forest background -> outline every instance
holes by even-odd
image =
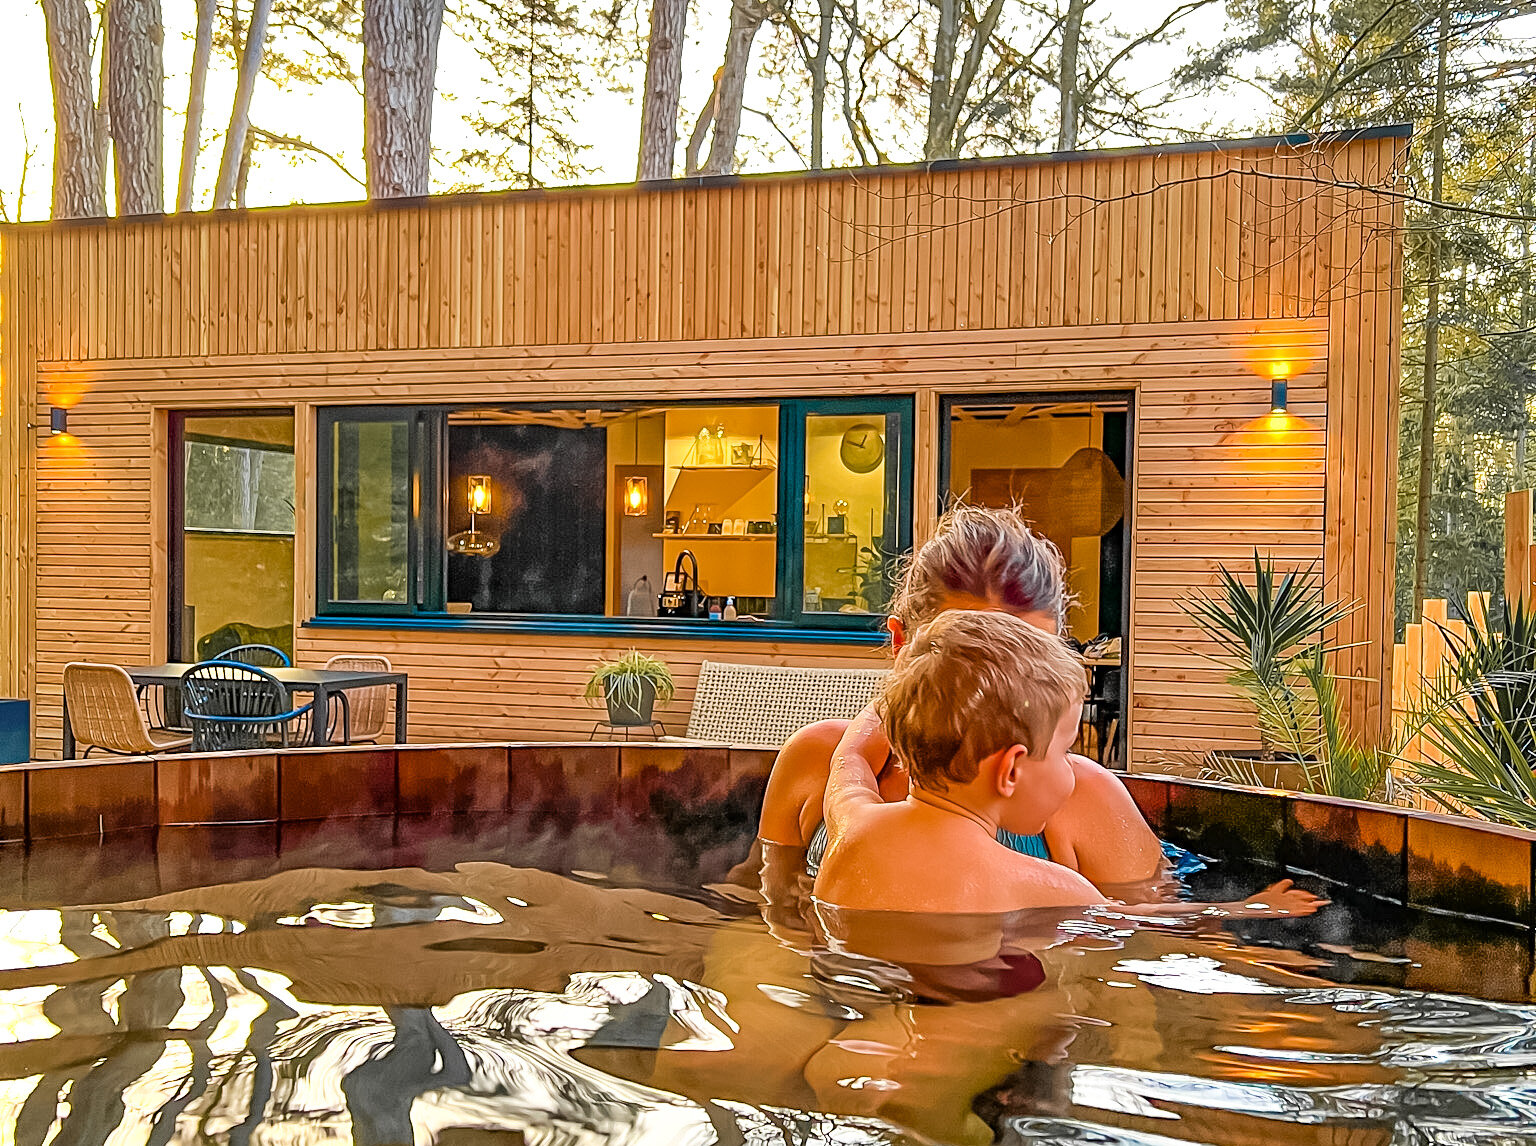
[[[1415,617],[1419,601],[1502,586],[1504,494],[1536,479],[1536,0],[985,0],[1,0],[8,35],[0,50],[0,222],[666,178],[682,174],[797,170],[1412,123],[1416,136],[1399,186],[1407,211],[1400,434],[1398,624]]]

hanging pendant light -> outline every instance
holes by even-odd
[[[625,479],[624,498],[624,512],[626,516],[643,517],[649,513],[649,496],[648,479],[643,476],[632,476]]]
[[[460,555],[490,557],[500,551],[500,541],[494,534],[477,530],[477,516],[491,512],[492,504],[491,478],[487,475],[470,475],[467,479],[467,506],[470,516],[470,529],[456,533],[448,537],[446,543],[449,552]]]

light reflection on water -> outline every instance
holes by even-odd
[[[677,893],[478,861],[449,871],[306,869],[126,903],[0,911],[0,1135],[21,1146],[138,1144],[489,1143],[566,1144],[1064,1142],[1151,1146],[1174,1142],[1348,1143],[1352,1146],[1529,1142],[1536,1123],[1536,1007],[1327,981],[1324,960],[1228,934],[1098,919],[925,920],[912,916],[853,919],[864,954],[818,943],[810,918],[781,904],[764,912],[706,889]]]

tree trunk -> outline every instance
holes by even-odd
[[[715,94],[713,132],[709,154],[701,169],[702,175],[729,174],[734,168],[736,146],[740,128],[744,91],[753,40],[767,15],[766,4],[759,0],[733,0],[730,25],[724,59]]]
[[[105,216],[104,168],[97,139],[96,101],[92,88],[92,19],[85,0],[44,0],[43,7],[47,29],[48,51],[54,101],[55,138],[52,203],[52,217],[56,219]]]
[[[710,97],[696,122],[685,149],[685,173],[689,176],[699,175],[698,155],[714,121],[715,110],[719,100],[720,84],[724,69],[717,69],[714,76]]]
[[[1076,150],[1079,116],[1079,69],[1078,60],[1082,23],[1087,0],[1069,0],[1068,11],[1063,31],[1059,65],[1058,84],[1060,96],[1058,136],[1056,150],[1062,152]]]
[[[1442,0],[1438,32],[1439,37],[1434,117],[1430,135],[1432,174],[1428,237],[1429,253],[1423,376],[1423,403],[1420,432],[1415,547],[1413,616],[1420,616],[1427,593],[1427,572],[1431,508],[1435,474],[1435,423],[1437,416],[1437,384],[1440,317],[1441,239],[1439,231],[1442,221],[1439,205],[1443,192],[1450,15],[1449,0]]]
[[[365,137],[368,191],[371,198],[417,197],[427,195],[430,183],[430,138],[438,45],[443,22],[444,0],[365,0],[363,10]]]
[[[955,70],[959,41],[959,21],[957,0],[939,0],[939,26],[935,37],[929,108],[924,158],[930,160],[955,158],[962,142],[957,136],[962,110],[1000,16],[1004,0],[991,0],[974,29],[957,74]]]
[[[811,68],[811,124],[810,169],[819,171],[824,165],[824,126],[827,71],[830,53],[834,16],[834,0],[819,0],[819,18],[816,49]]]
[[[164,86],[160,0],[109,0],[107,22],[108,96],[119,215],[157,214],[164,212],[163,139]]]
[[[641,118],[638,180],[671,179],[674,166],[688,0],[653,0]]]
[[[954,157],[953,134],[954,117],[951,113],[951,84],[958,37],[958,0],[938,0],[939,20],[935,35],[930,83],[927,134],[923,158],[930,160]]]
[[[248,164],[247,141],[254,87],[260,72],[267,38],[267,27],[273,0],[254,0],[249,23],[245,34],[229,128],[224,143],[213,201],[214,209],[227,208],[234,202],[242,164]]]
[[[206,80],[211,54],[213,29],[217,5],[216,0],[197,0],[197,26],[187,105],[176,205],[177,213],[191,210],[195,187],[196,169],[200,148],[200,137],[204,107]]]

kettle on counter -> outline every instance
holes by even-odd
[[[664,575],[661,593],[658,597],[658,615],[668,617],[701,618],[707,616],[707,600],[700,589],[697,559],[690,549],[679,553],[673,571]],[[685,557],[690,569],[683,569]]]

